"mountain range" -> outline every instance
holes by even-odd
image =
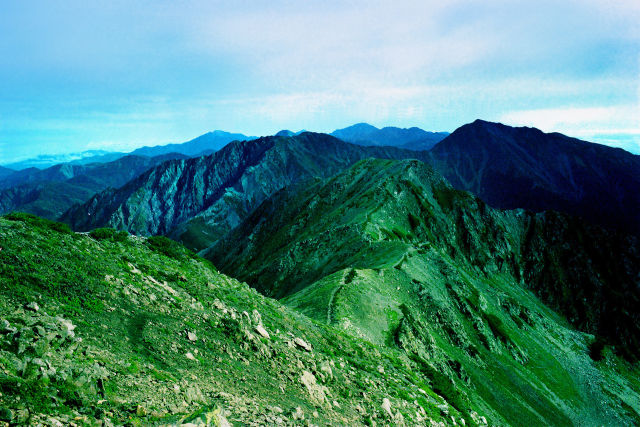
[[[84,422],[88,424],[431,425],[638,425],[640,421],[640,276],[638,155],[561,135],[477,120],[454,131],[427,150],[404,150],[413,129],[372,130],[363,124],[343,130],[342,136],[284,130],[273,136],[232,141],[208,155],[167,154],[163,157],[126,156],[112,163],[59,166],[50,170],[22,172],[32,182],[4,189],[0,195],[34,185],[35,201],[22,204],[52,218],[76,198],[59,223],[18,212],[0,218],[0,422],[23,424]],[[379,147],[373,137],[350,143],[343,139],[367,133],[388,136]]]
[[[191,140],[180,144],[171,144],[160,146],[145,147],[139,148],[131,152],[132,155],[141,155],[149,157],[172,153],[179,153],[190,157],[194,156],[210,154],[219,150],[230,142],[235,141],[251,140],[256,138],[237,133],[233,133],[218,130],[206,133]]]
[[[472,192],[495,208],[506,209],[524,208],[536,212],[554,210],[582,217],[597,224],[635,234],[640,234],[640,193],[634,190],[640,187],[640,158],[623,150],[585,142],[557,134],[546,134],[534,128],[514,128],[495,123],[478,121],[461,127],[428,151],[412,151],[389,147],[361,147],[341,142],[327,135],[307,133],[289,137],[268,137],[257,139],[256,145],[238,142],[232,144],[212,157],[191,160],[179,165],[167,164],[123,188],[96,195],[91,201],[65,214],[63,220],[81,230],[108,225],[147,235],[167,234],[195,250],[204,249],[237,224],[263,200],[282,187],[314,177],[327,177],[365,157],[394,158],[415,158],[430,164],[456,188]],[[185,199],[175,193],[190,195]],[[163,186],[156,185],[161,178]],[[167,215],[176,217],[168,221]]]
[[[19,170],[31,168],[35,168],[42,169],[63,163],[85,164],[97,162],[106,162],[115,160],[124,155],[124,153],[112,152],[101,150],[87,150],[82,152],[50,155],[39,155],[35,157],[7,164],[5,166],[13,170]]]
[[[329,135],[308,132],[292,137],[265,137],[250,141],[233,142],[211,156],[165,163],[116,190],[108,190],[95,196],[84,204],[71,209],[61,218],[78,230],[88,230],[101,226],[109,226],[144,235],[164,234],[172,236],[194,250],[200,250],[209,246],[241,221],[261,202],[279,189],[314,178],[329,177],[361,159],[369,157],[390,158],[411,158],[414,152],[390,147],[364,147],[345,143]]]
[[[113,161],[128,154],[133,155],[151,157],[173,153],[178,153],[193,157],[211,154],[219,150],[230,142],[256,139],[256,137],[237,133],[231,133],[219,130],[215,130],[204,134],[186,142],[163,145],[141,147],[129,153],[115,152],[110,152],[102,150],[88,150],[83,152],[55,155],[40,155],[36,157],[9,164],[5,167],[0,166],[0,179],[16,171],[33,168],[44,169],[65,163],[76,165],[84,165],[92,163],[105,163]],[[387,127],[379,129],[365,123],[360,123],[347,128],[334,131],[333,135],[348,142],[361,145],[392,146],[415,150],[427,150],[449,134],[444,132],[427,132],[416,127],[405,129],[394,127]],[[305,132],[305,130],[295,132],[288,130],[281,130],[273,136],[295,136]]]
[[[335,131],[330,134],[347,142],[360,145],[371,146],[391,146],[418,151],[430,149],[450,134],[447,132],[428,132],[416,127],[406,129],[395,127],[385,127],[381,129],[366,123],[360,123]]]
[[[74,165],[67,163],[50,167],[44,170],[33,168],[18,171],[8,176],[4,181],[0,181],[0,214],[13,211],[24,211],[42,216],[49,219],[56,219],[75,204],[83,203],[95,194],[109,188],[118,188],[145,171],[170,159],[184,158],[184,155],[174,153],[151,158],[139,156],[128,155],[111,162],[85,165]]]

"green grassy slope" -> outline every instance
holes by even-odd
[[[452,424],[464,418],[468,426],[482,423],[482,406],[453,406],[434,392],[434,379],[404,352],[376,345],[309,318],[216,271],[215,267],[165,238],[145,239],[103,228],[87,234],[71,233],[66,226],[23,214],[0,217],[0,422],[52,425],[62,424],[95,425],[102,423],[140,425],[192,423],[273,425],[277,423],[327,425],[431,425],[431,421]]]
[[[636,367],[612,352],[608,345],[602,351],[594,345],[595,336],[574,330],[566,319],[544,305],[534,291],[555,296],[548,290],[565,288],[564,308],[579,282],[591,286],[584,274],[561,278],[580,270],[594,274],[604,285],[628,292],[638,265],[632,248],[605,242],[606,236],[590,230],[600,246],[559,238],[567,236],[565,225],[548,215],[532,215],[522,211],[502,212],[490,209],[481,200],[452,188],[444,179],[419,161],[365,160],[345,172],[300,192],[280,192],[258,208],[245,222],[205,254],[225,272],[236,276],[310,317],[380,346],[407,354],[436,391],[444,395],[460,412],[474,407],[497,425],[631,425],[639,421],[640,403]],[[556,283],[536,269],[545,263],[536,257],[555,260]],[[617,271],[626,264],[629,274],[606,273],[607,268]],[[569,259],[561,252],[569,245],[576,259]],[[586,234],[591,228],[571,225]],[[599,266],[588,266],[589,261],[598,260]],[[624,326],[634,336],[633,324]]]

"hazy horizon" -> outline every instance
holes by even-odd
[[[183,142],[215,129],[258,136],[272,134],[282,129],[328,132],[363,121],[377,126],[419,127],[428,131],[451,131],[478,118],[517,126],[526,125],[640,153],[640,5],[635,1],[579,1],[522,3],[495,0],[478,4],[459,1],[429,2],[236,2],[132,2],[28,1],[3,5],[0,50],[0,165],[42,154],[70,153],[93,149],[127,152],[139,147]]]

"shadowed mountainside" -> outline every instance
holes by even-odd
[[[15,173],[15,171],[9,168],[7,168],[0,166],[0,180],[1,180],[10,175],[14,173]]]
[[[536,128],[514,127],[478,120],[459,128],[429,151],[429,162],[456,188],[472,192],[492,206],[503,209],[523,208],[534,211],[554,210],[582,217],[592,222],[640,235],[640,157],[620,149],[578,140],[558,133],[544,133]]]

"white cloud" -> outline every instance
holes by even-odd
[[[621,105],[617,106],[595,107],[574,107],[513,111],[502,115],[499,120],[506,124],[513,125],[533,126],[547,132],[560,132],[572,136],[608,145],[624,148],[635,153],[640,153],[640,107],[636,105]]]
[[[620,121],[620,117],[628,117],[632,108],[626,107],[571,107],[567,108],[555,108],[515,111],[502,115],[501,120],[518,125],[529,125],[538,127],[544,130],[556,130],[569,127],[598,125],[604,123],[610,123],[614,118]]]

